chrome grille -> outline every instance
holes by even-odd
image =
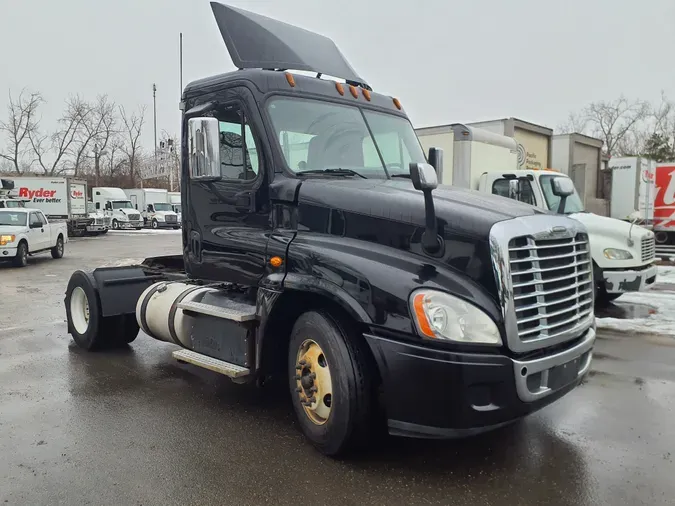
[[[654,259],[655,255],[655,239],[653,235],[642,237],[641,244],[641,258],[642,262],[647,262]]]
[[[107,216],[103,218],[103,224],[109,226],[111,225],[111,217]]]
[[[516,237],[509,242],[509,260],[518,334],[521,342],[553,338],[574,328],[593,313],[593,289],[592,266],[587,234],[579,233],[573,237],[536,239],[530,236]]]
[[[130,221],[138,221],[141,219],[140,214],[129,214],[128,217]]]
[[[177,223],[177,216],[173,215],[167,215],[166,218],[166,222],[169,223]]]
[[[96,217],[94,220],[94,224],[97,225],[102,225],[103,223],[103,219],[99,217]]]

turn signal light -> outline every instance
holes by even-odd
[[[282,258],[278,256],[273,256],[275,257],[270,258],[269,262],[271,266],[277,268],[281,266],[283,262],[283,260]]]
[[[420,293],[414,296],[413,302],[413,306],[415,314],[421,333],[427,337],[434,338],[435,334],[431,326],[424,310],[424,303],[425,293]]]

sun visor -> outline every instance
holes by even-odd
[[[215,2],[210,3],[220,31],[233,62],[239,69],[252,68],[301,70],[325,74],[361,84],[366,84],[349,64],[332,40],[322,35],[264,16]]]

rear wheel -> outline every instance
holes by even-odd
[[[119,346],[130,343],[137,337],[139,328],[134,315],[122,315],[107,317],[102,317],[97,294],[92,279],[87,274],[81,271],[76,271],[71,277],[67,288],[65,301],[69,332],[78,346],[89,351]]]
[[[57,237],[57,242],[55,246],[51,250],[51,255],[53,259],[59,259],[63,257],[64,251],[64,241],[62,236]]]
[[[13,260],[13,265],[17,267],[24,267],[27,265],[28,251],[27,242],[20,242],[17,248],[17,253]]]
[[[290,339],[288,360],[289,382],[294,409],[303,433],[323,454],[335,456],[355,448],[359,444],[366,445],[372,428],[374,401],[371,372],[367,368],[365,350],[358,336],[352,335],[330,313],[313,311],[301,315],[295,324]]]

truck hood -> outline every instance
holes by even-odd
[[[24,226],[0,226],[0,235],[17,235],[26,231],[28,227]]]
[[[415,189],[410,180],[384,180],[380,179],[356,180],[317,179],[305,180],[301,185],[298,198],[299,202],[331,209],[344,210],[357,214],[380,218],[390,221],[401,222],[423,227],[425,222],[424,194]],[[498,222],[522,216],[548,213],[537,208],[506,198],[445,185],[441,185],[432,193],[439,224],[451,229],[454,234],[469,236],[487,241],[491,227]]]
[[[653,232],[637,225],[632,225],[628,222],[591,213],[586,212],[584,213],[575,213],[568,216],[584,224],[588,232],[591,242],[600,238],[606,238],[627,245],[629,236],[638,245],[642,238],[653,237]]]
[[[169,216],[177,216],[177,214],[175,212],[171,211],[156,211],[155,213],[156,215],[164,217]]]

